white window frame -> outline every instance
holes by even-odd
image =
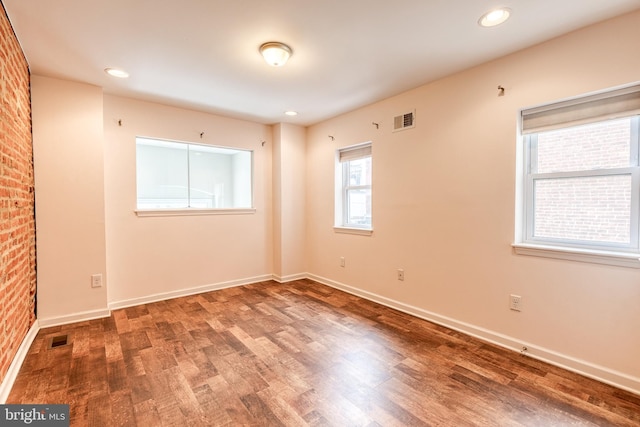
[[[640,83],[541,106],[522,110],[519,125],[520,131],[518,149],[519,166],[517,168],[516,227],[515,240],[513,246],[517,254],[537,256],[628,267],[640,268],[640,164],[639,160],[640,142]],[[536,181],[548,179],[611,176],[627,175],[631,177],[631,209],[630,240],[629,244],[620,244],[600,242],[588,242],[562,239],[542,238],[534,236],[534,187]],[[532,163],[536,160],[537,133],[547,130],[566,128],[580,124],[599,122],[622,117],[631,117],[631,143],[629,167],[549,173],[531,173],[537,169]]]
[[[136,208],[134,211],[138,217],[177,216],[227,215],[231,215],[254,214],[256,211],[254,203],[254,193],[255,189],[254,178],[254,154],[253,150],[234,147],[216,146],[208,144],[202,144],[173,140],[156,138],[150,137],[136,136],[136,147],[138,143],[138,139],[178,144],[184,145],[188,154],[190,147],[204,147],[247,152],[251,154],[251,184],[251,207],[231,208],[199,208],[191,207],[169,208],[154,208],[150,209],[142,208],[138,208],[138,196],[136,191]],[[191,200],[190,191],[190,184],[188,184],[188,199]],[[187,172],[189,169],[189,157],[187,154]],[[136,188],[137,186],[137,174],[136,176]],[[186,181],[190,181],[189,175]]]
[[[336,186],[335,213],[335,220],[334,231],[338,233],[342,233],[362,235],[371,235],[373,232],[373,225],[348,223],[349,213],[348,193],[352,190],[368,190],[372,191],[372,185],[350,185],[348,177],[349,162],[369,157],[372,158],[372,142],[367,142],[336,150],[336,171],[335,182]]]

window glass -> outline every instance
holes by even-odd
[[[631,118],[623,118],[623,119],[600,122],[566,128],[537,134],[537,168],[535,172],[542,173],[624,167],[628,167],[630,160],[630,144]]]
[[[542,131],[525,135],[525,142],[529,168],[526,175],[525,220],[525,242],[578,247],[590,249],[638,252],[640,211],[640,169],[638,165],[638,116],[631,116]]]
[[[188,208],[211,209],[250,208],[252,204],[252,151],[142,138],[136,138],[137,184],[137,209],[175,209]]]
[[[632,84],[521,110],[519,125],[522,138],[518,157],[520,162],[517,169],[522,174],[518,178],[515,241],[513,245],[516,253],[520,254],[638,268],[640,262],[640,84]]]
[[[173,143],[164,141],[139,141],[136,146],[137,176],[137,209],[182,208],[187,208],[189,204],[188,183],[188,153],[186,144]]]
[[[369,143],[338,150],[338,163],[337,167],[340,172],[339,180],[341,184],[337,190],[336,214],[338,226],[371,229],[372,223],[371,197],[372,193],[372,167],[371,144]]]
[[[611,175],[604,176],[549,179],[536,180],[534,197],[535,201],[534,237],[564,240],[630,244],[631,206],[631,175]]]
[[[346,223],[352,225],[362,225],[371,226],[371,157],[365,158],[351,161],[346,163],[348,171],[349,184],[347,187],[347,214]]]

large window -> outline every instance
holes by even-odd
[[[336,227],[371,230],[372,226],[371,204],[372,186],[372,167],[371,142],[338,150],[337,154],[336,181]]]
[[[640,85],[522,111],[522,128],[524,147],[522,228],[520,243],[544,246],[579,253],[608,254],[638,258],[639,249],[640,195],[639,139]]]
[[[137,209],[142,210],[183,209],[239,209],[252,207],[252,151],[137,137],[136,141],[137,185]]]

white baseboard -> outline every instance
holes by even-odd
[[[640,395],[640,378],[635,377],[582,360],[578,359],[505,335],[444,316],[363,290],[313,274],[307,274],[308,278],[318,282],[414,316],[449,328],[513,351],[520,352],[523,346],[527,348],[526,355],[531,357],[627,391]]]
[[[105,308],[106,309],[102,309],[80,312],[62,316],[43,318],[38,318],[41,328],[44,328],[74,323],[106,317],[110,317],[110,310]]]
[[[111,310],[190,295],[232,287],[245,285],[274,279],[272,274],[254,277],[192,288],[127,300],[113,302],[109,304],[109,308],[82,312],[61,316],[37,319],[23,340],[10,366],[4,379],[0,385],[0,404],[4,404],[9,395],[14,383],[31,346],[40,329],[107,317],[111,316]],[[299,277],[306,278],[305,273]]]
[[[288,275],[284,276],[280,276],[275,274],[272,275],[272,279],[278,282],[279,283],[285,283],[297,280],[306,279],[304,278],[309,278],[309,274],[305,273],[300,273],[296,274]]]
[[[329,279],[309,273],[300,273],[295,275],[280,276],[273,274],[259,276],[152,295],[131,299],[111,302],[108,309],[90,311],[59,317],[36,320],[21,344],[0,387],[0,404],[5,402],[26,355],[38,331],[43,328],[110,316],[110,310],[118,309],[211,291],[250,284],[268,280],[274,280],[281,283],[307,278],[323,284],[449,328],[519,353],[523,346],[527,347],[526,355],[627,391],[640,395],[640,379],[617,371],[566,355],[493,331],[447,317],[373,293]]]
[[[36,319],[24,338],[18,349],[0,386],[0,404],[5,404],[8,397],[19,372],[31,346],[37,335],[40,329],[39,321]]]
[[[250,284],[274,279],[272,274],[253,277],[206,285],[197,287],[178,290],[169,292],[154,294],[142,297],[118,301],[109,302],[109,309],[112,310],[161,301],[181,297],[193,295],[211,291]]]

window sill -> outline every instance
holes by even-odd
[[[219,215],[230,215],[253,214],[257,211],[255,208],[222,209],[198,209],[186,208],[184,209],[147,209],[135,210],[136,215],[139,217],[150,217],[173,216],[196,216]]]
[[[335,233],[350,234],[366,236],[371,236],[373,233],[373,229],[357,228],[352,227],[334,226],[333,228]]]
[[[636,268],[640,268],[640,256],[636,253],[628,253],[604,251],[562,247],[521,243],[514,243],[512,246],[517,254],[583,262],[618,266]]]

